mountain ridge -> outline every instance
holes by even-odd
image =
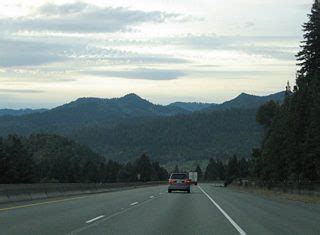
[[[285,92],[283,91],[275,93],[269,95],[263,96],[254,95],[246,93],[243,92],[234,98],[232,99],[219,104],[217,103],[213,103],[191,102],[179,102],[181,101],[171,103],[166,106],[171,106],[183,108],[189,111],[213,110],[223,110],[233,108],[257,108],[267,101],[273,100],[280,103],[284,100]]]
[[[10,109],[6,108],[4,109],[0,109],[0,117],[3,116],[20,116],[29,114],[34,113],[38,113],[47,111],[49,109],[32,109],[28,108],[22,109]]]
[[[194,111],[186,110],[181,108],[154,104],[134,94],[129,94],[123,97],[110,99],[83,97],[71,102],[44,112],[18,116],[8,116],[0,117],[0,136],[5,136],[13,133],[26,136],[31,134],[44,133],[61,135],[77,142],[88,146],[96,152],[110,159],[126,161],[136,157],[144,152],[148,152],[158,160],[164,162],[172,160],[195,159],[207,159],[211,157],[221,158],[236,153],[246,156],[253,147],[259,146],[263,131],[255,120],[255,115],[259,105],[270,99],[283,100],[284,96],[281,92],[269,96],[261,97],[242,94],[229,101],[219,105],[215,105]],[[198,105],[196,102],[191,105]]]

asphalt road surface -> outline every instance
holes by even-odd
[[[291,234],[320,234],[320,205],[273,199],[248,193],[239,192],[226,188],[221,188],[208,184],[200,184],[200,186],[192,186],[190,195],[182,192],[167,194],[167,185],[139,188],[130,190],[46,200],[0,205],[0,234],[47,234],[160,234]]]

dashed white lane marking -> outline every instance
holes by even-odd
[[[110,220],[111,219],[126,213],[127,211],[132,210],[137,207],[134,207],[130,206],[130,207],[125,208],[122,210],[120,210],[110,215],[105,217],[100,220],[96,221],[96,223],[93,223],[87,224],[84,226],[74,230],[68,233],[69,235],[73,235],[78,234],[93,227],[97,226]],[[138,207],[143,205],[149,202],[157,199],[159,197],[156,197],[152,199],[148,199],[145,201],[143,201],[136,206]]]
[[[87,224],[91,223],[104,217],[105,217],[105,215],[101,215],[101,216],[96,217],[90,220],[86,221]]]
[[[219,210],[233,226],[239,233],[241,235],[246,235],[246,233],[232,218],[217,204],[203,189],[199,186],[198,186],[199,188],[205,195]]]
[[[133,206],[135,205],[138,204],[138,202],[134,202],[129,205]]]
[[[153,194],[152,196],[148,197],[151,199],[154,198]]]

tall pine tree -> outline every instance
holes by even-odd
[[[302,49],[297,56],[300,68],[298,72],[297,84],[297,88],[294,107],[297,120],[296,124],[298,137],[299,154],[300,154],[299,158],[302,162],[302,178],[310,180],[316,180],[320,178],[319,170],[320,146],[320,4],[318,0],[315,0],[310,14],[308,15],[309,21],[303,25],[304,35],[304,40],[302,45]]]
[[[270,127],[266,135],[262,145],[261,159],[256,159],[255,162],[259,164],[259,176],[265,180],[303,180],[314,181],[320,179],[320,95],[320,5],[319,0],[315,0],[309,17],[309,21],[303,25],[304,35],[304,41],[302,42],[301,49],[297,56],[299,69],[297,74],[296,87],[291,95],[287,96],[285,102],[272,120]]]

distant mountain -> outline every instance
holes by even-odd
[[[134,94],[129,94],[123,97],[110,99],[90,98],[81,98],[69,103],[47,111],[20,116],[0,116],[0,137],[13,133],[24,135],[35,133],[45,133],[62,135],[89,147],[108,158],[126,161],[139,156],[144,152],[148,152],[155,159],[162,162],[198,159],[207,159],[211,157],[222,158],[235,154],[239,154],[243,156],[248,156],[252,148],[260,145],[263,129],[255,122],[255,115],[258,107],[262,104],[271,99],[282,102],[285,93],[281,92],[268,96],[259,97],[243,93],[234,99],[218,105],[212,104],[208,108],[208,104],[186,103],[164,106],[154,104]]]
[[[169,107],[175,107],[183,109],[191,112],[203,110],[224,110],[228,109],[237,108],[255,109],[259,107],[268,101],[273,100],[281,103],[284,99],[285,92],[283,91],[284,92],[280,92],[266,96],[259,96],[242,93],[240,95],[233,99],[220,104],[210,103],[185,102],[175,102],[168,105],[166,106]]]
[[[212,105],[216,105],[214,104],[206,103],[188,102],[175,102],[170,104],[166,107],[176,107],[189,111],[194,112],[192,111],[197,111],[210,107]]]
[[[283,102],[285,96],[285,92],[283,91],[284,92],[280,92],[266,96],[257,96],[244,93],[242,93],[238,96],[235,98],[231,100],[218,105],[214,104],[205,109],[209,110],[223,110],[235,108],[256,109],[260,107],[263,104],[271,100],[281,103]]]
[[[138,157],[142,153],[147,152],[153,159],[163,163],[173,161],[202,160],[212,158],[217,158],[224,159],[235,154],[239,156],[248,156],[253,148],[260,146],[263,130],[255,120],[256,109],[233,109],[228,110],[201,112],[196,112],[186,115],[180,115],[165,117],[150,117],[118,122],[116,125],[103,125],[102,123],[81,128],[69,133],[67,137],[87,146],[109,159],[114,159],[125,161]]]
[[[14,109],[0,109],[0,116],[7,116],[5,115],[14,116],[19,116],[35,113],[39,113],[47,111],[47,109],[16,109],[18,110]]]
[[[143,99],[135,94],[129,94],[120,98],[107,99],[95,98],[81,98],[69,103],[41,113],[33,113],[28,115],[12,117],[6,116],[0,117],[0,136],[2,133],[7,134],[14,132],[21,134],[29,134],[35,132],[61,132],[66,133],[75,128],[79,128],[80,126],[91,125],[102,122],[107,122],[112,123],[124,119],[143,117],[162,116],[169,116],[188,113],[186,110],[176,107],[171,107],[153,104],[147,100]]]

